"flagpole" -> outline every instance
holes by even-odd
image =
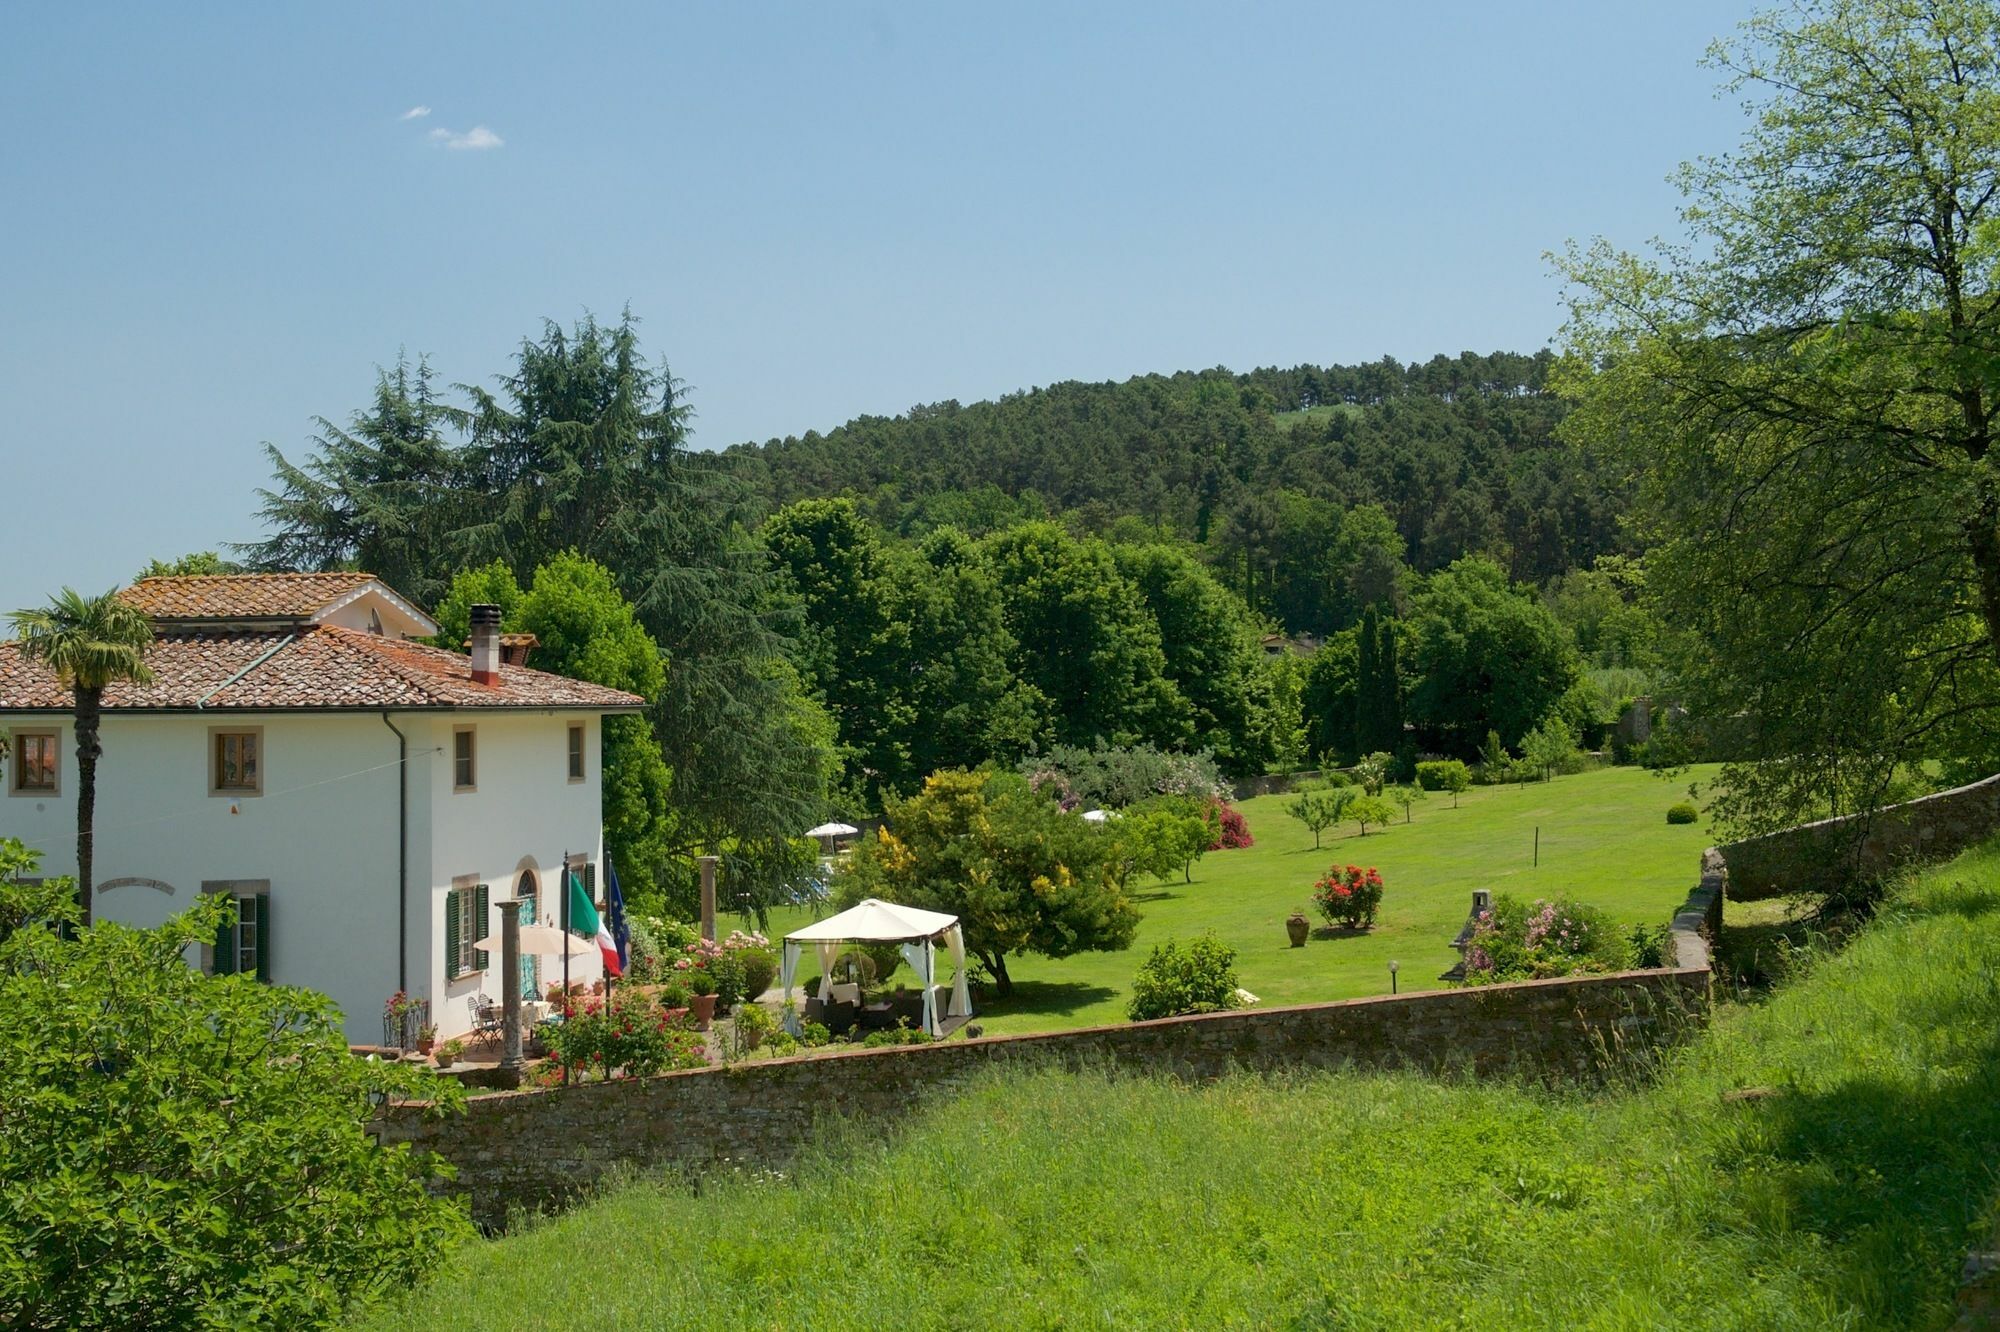
[[[570,895],[568,854],[565,848],[561,862],[560,892],[561,896],[561,922],[563,938],[563,967],[562,1020],[567,1023],[571,1014],[569,945],[570,947]],[[568,1064],[566,1060],[561,1064],[563,1085],[568,1083]]]

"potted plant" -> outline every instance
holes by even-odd
[[[441,1069],[449,1069],[463,1052],[464,1042],[457,1038],[451,1038],[438,1045],[433,1056],[437,1067]]]
[[[705,1032],[711,1029],[717,1001],[717,985],[713,976],[705,969],[697,968],[685,973],[685,980],[691,995],[690,1004],[698,1029]]]
[[[1304,947],[1310,934],[1311,923],[1303,908],[1296,908],[1286,919],[1285,924],[1291,947],[1297,948]]]
[[[431,1053],[436,1042],[437,1034],[437,1028],[434,1023],[426,1022],[419,1026],[417,1034],[417,1047],[420,1053],[427,1054]]]

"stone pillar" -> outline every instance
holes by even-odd
[[[508,898],[498,903],[502,918],[501,987],[503,1015],[501,1068],[517,1075],[523,1061],[520,924],[520,899]]]
[[[712,943],[717,940],[716,919],[716,879],[719,857],[712,855],[699,856],[700,876],[700,924],[702,937]]]

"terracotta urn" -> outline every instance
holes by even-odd
[[[1310,920],[1301,912],[1294,912],[1287,919],[1285,923],[1291,946],[1295,948],[1304,947],[1308,939],[1310,931]]]
[[[695,1018],[697,1029],[705,1032],[710,1030],[713,1021],[717,996],[712,994],[691,996],[690,1003]]]

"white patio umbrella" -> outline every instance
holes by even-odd
[[[566,953],[571,956],[597,956],[599,951],[594,942],[581,939],[554,926],[536,924],[522,926],[519,931],[520,939],[520,950],[523,955],[560,956]],[[498,953],[502,948],[502,937],[497,933],[475,941],[473,948]]]
[[[1102,809],[1094,809],[1085,813],[1081,817],[1086,821],[1094,823],[1104,823],[1119,817],[1116,813]]]
[[[843,822],[827,822],[807,831],[803,836],[819,838],[825,838],[851,836],[858,834],[859,828]]]

